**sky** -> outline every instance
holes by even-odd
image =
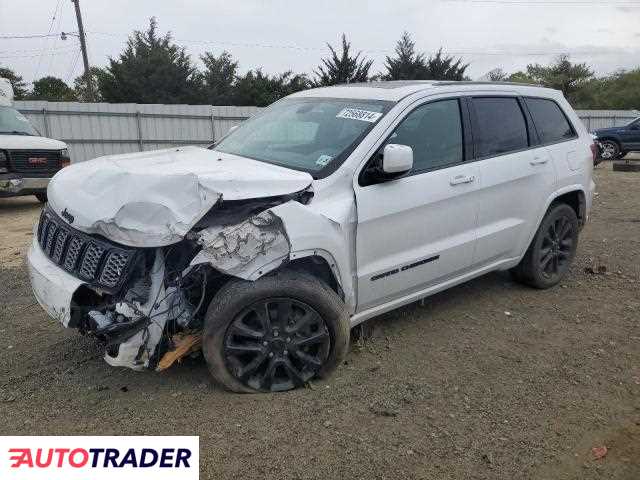
[[[467,72],[472,79],[478,79],[494,68],[501,68],[508,73],[523,69],[530,63],[549,63],[560,53],[568,53],[575,62],[587,62],[599,75],[640,66],[640,0],[313,0],[180,0],[80,0],[88,44],[89,60],[92,65],[104,66],[121,52],[128,36],[134,30],[147,28],[150,17],[156,16],[161,32],[170,31],[176,42],[184,46],[195,62],[205,50],[218,54],[227,49],[239,62],[241,71],[257,68],[269,73],[288,71],[311,73],[327,53],[326,42],[336,45],[344,31],[354,48],[374,60],[373,73],[383,71],[385,56],[392,54],[396,42],[405,30],[411,34],[419,50],[432,55],[439,47],[471,64]],[[83,69],[78,40],[72,34],[63,42],[58,33],[77,31],[74,9],[70,0],[0,0],[0,65],[12,68],[30,82],[45,75],[54,75],[70,83]],[[30,38],[6,38],[43,34],[53,36]]]

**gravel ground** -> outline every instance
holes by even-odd
[[[353,341],[348,359],[333,377],[310,388],[278,395],[235,395],[223,391],[209,379],[202,359],[191,359],[162,373],[137,372],[111,368],[102,360],[102,349],[94,340],[63,329],[45,315],[32,297],[23,259],[41,205],[30,198],[0,200],[0,434],[183,434],[200,436],[201,478],[287,478],[564,479],[639,479],[640,470],[640,174],[610,172],[610,164],[596,169],[597,192],[592,220],[583,231],[576,261],[563,285],[541,292],[515,284],[505,273],[494,273],[371,321],[364,338]],[[609,453],[601,460],[594,459],[591,448],[606,445]]]

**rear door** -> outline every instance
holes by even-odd
[[[536,225],[538,213],[543,207],[555,181],[555,172],[548,150],[537,145],[537,137],[522,99],[512,96],[484,96],[472,98],[471,106],[476,159],[479,170],[478,215],[478,237],[473,263],[476,268],[519,256],[523,252]]]
[[[475,164],[465,162],[465,158],[470,152],[469,121],[466,108],[459,98],[434,101],[417,106],[400,123],[363,170],[355,187],[358,218],[356,242],[359,311],[399,298],[459,275],[470,267],[475,240],[477,201],[475,194],[477,187],[477,169]],[[376,183],[370,174],[380,160],[381,151],[387,143],[409,145],[414,151],[414,168],[409,174],[401,178]]]

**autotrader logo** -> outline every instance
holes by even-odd
[[[104,437],[98,436],[76,437],[17,437],[0,437],[2,448],[2,457],[0,467],[0,478],[25,480],[52,479],[60,478],[66,480],[85,479],[90,478],[94,480],[117,478],[119,480],[146,478],[179,480],[186,479],[199,479],[199,438],[174,436],[156,437]]]

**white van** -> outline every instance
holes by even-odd
[[[46,192],[48,184],[52,176],[63,167],[69,165],[70,161],[67,145],[63,142],[41,136],[39,132],[30,124],[29,120],[13,107],[13,89],[8,79],[0,78],[0,198],[27,195],[35,195],[40,202],[45,202],[47,198]]]
[[[350,326],[494,270],[510,270],[515,279],[536,288],[552,288],[566,275],[577,250],[579,232],[588,218],[593,196],[594,141],[560,91],[518,84],[447,82],[380,82],[317,89],[296,93],[269,106],[211,148],[187,147],[110,156],[76,164],[58,173],[49,186],[49,204],[43,211],[29,254],[30,278],[37,301],[60,323],[106,341],[105,360],[113,366],[162,369],[201,346],[213,377],[234,392],[289,390],[337,368],[347,351]]]

